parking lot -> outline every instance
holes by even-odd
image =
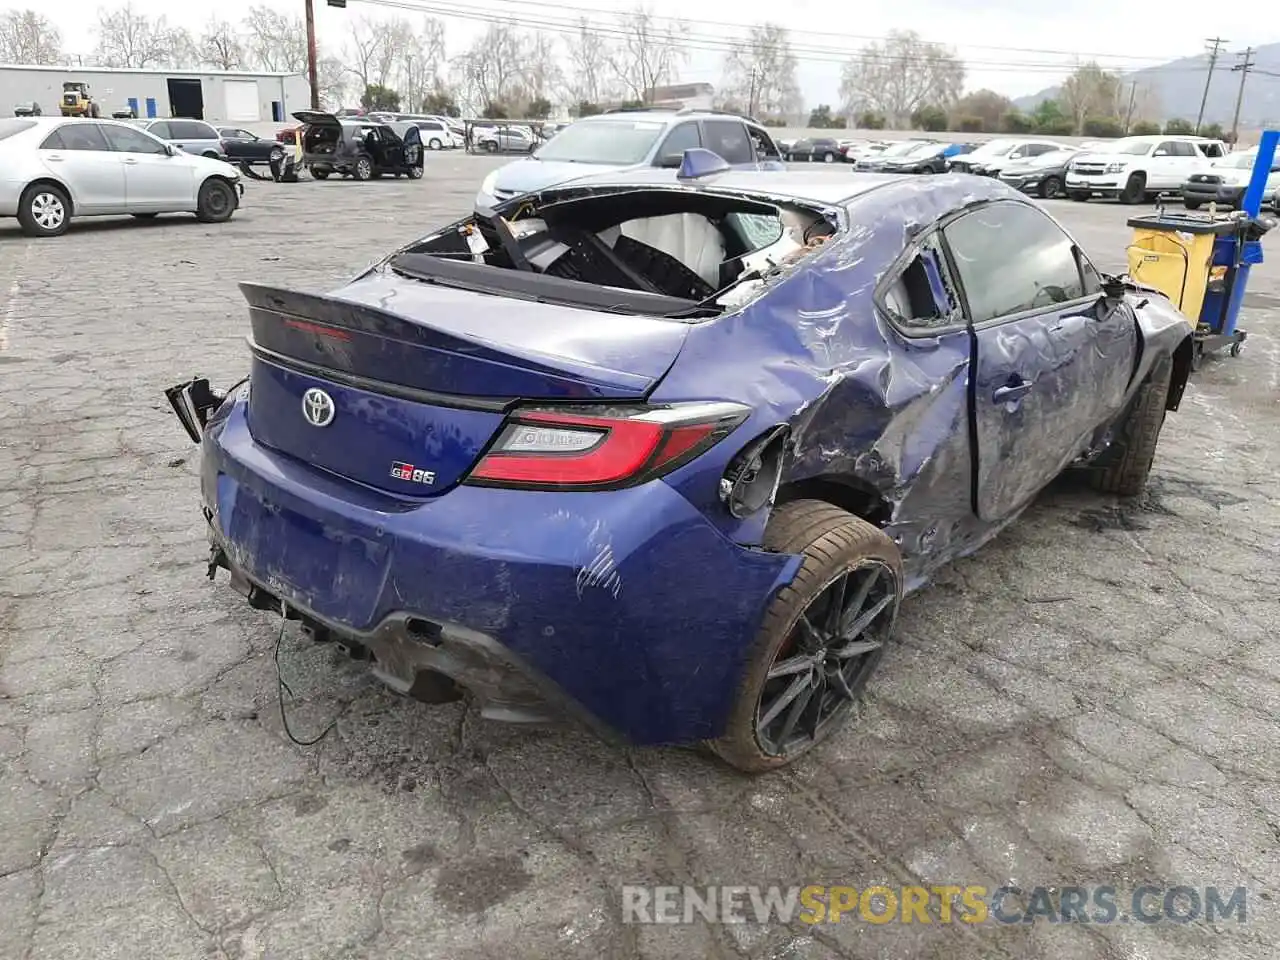
[[[0,958],[36,959],[328,958],[672,958],[991,960],[1274,958],[1280,930],[1275,903],[1280,834],[1280,239],[1264,244],[1272,261],[1255,270],[1241,324],[1251,334],[1241,358],[1206,361],[1166,425],[1148,495],[1126,503],[1061,482],[993,543],[905,601],[898,640],[873,682],[861,720],[784,772],[751,780],[690,749],[617,750],[576,731],[515,728],[482,720],[460,704],[430,707],[394,697],[332,650],[287,635],[281,651],[295,734],[311,736],[339,715],[335,731],[314,747],[294,746],[282,732],[272,654],[278,623],[205,574],[206,547],[193,448],[165,404],[162,388],[198,373],[225,387],[245,375],[247,322],[239,280],[326,289],[395,247],[465,212],[492,159],[431,154],[423,181],[247,183],[245,207],[226,225],[204,226],[188,216],[79,222],[58,240],[27,241],[12,221],[0,221]],[[838,924],[624,924],[623,884],[931,885],[1248,888],[1245,922],[877,924],[848,913]],[[1122,268],[1130,207],[1049,203],[1104,270]]]

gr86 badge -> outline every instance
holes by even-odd
[[[428,485],[435,484],[435,472],[418,468],[411,464],[397,461],[393,461],[391,468],[391,476],[399,480]]]

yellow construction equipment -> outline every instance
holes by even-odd
[[[88,84],[76,81],[65,81],[63,85],[63,90],[60,102],[60,114],[65,117],[88,117],[97,118],[101,115],[98,103],[94,101],[89,91]]]

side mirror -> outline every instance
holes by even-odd
[[[177,152],[177,148],[176,148],[171,144],[166,143],[164,146],[165,154],[170,157],[176,156]]]

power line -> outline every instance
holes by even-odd
[[[964,44],[967,48],[1014,52],[1056,55],[1077,58],[1096,59],[1101,58],[1162,63],[1181,58],[1177,56],[1134,56],[1053,49],[1014,47],[998,45]],[[564,10],[583,15],[604,16],[604,11],[542,0],[486,0],[491,3],[504,3],[524,7],[535,6],[538,10],[553,9]],[[864,41],[884,41],[886,37],[784,27],[789,35],[800,34],[828,38]],[[744,24],[721,21],[651,15],[653,21],[714,27],[721,31],[725,29],[742,29]],[[942,46],[946,45],[921,38],[921,42]]]
[[[351,0],[371,6],[409,11],[445,19],[457,19],[486,24],[511,26],[539,33],[571,34],[580,28],[580,22],[543,16],[536,20],[490,12],[471,11],[437,5],[430,0]],[[928,55],[870,55],[858,48],[790,44],[792,54],[798,61],[837,64],[860,63],[892,63],[921,64],[931,61]],[[1068,73],[1080,66],[1079,61],[1069,62],[998,60],[965,60],[965,65],[986,72],[1007,72],[1057,74]],[[672,45],[683,50],[693,50],[725,54],[737,49],[742,42],[693,32],[672,37]],[[625,27],[616,25],[602,26],[592,24],[589,28],[592,34],[607,39],[623,39],[630,36]],[[1187,70],[1200,68],[1169,68],[1173,70]]]
[[[1194,130],[1198,136],[1206,106],[1214,69],[1222,46],[1229,41],[1216,37],[1205,41],[1212,45],[1210,53],[1209,67],[1207,72],[1203,94]]]

